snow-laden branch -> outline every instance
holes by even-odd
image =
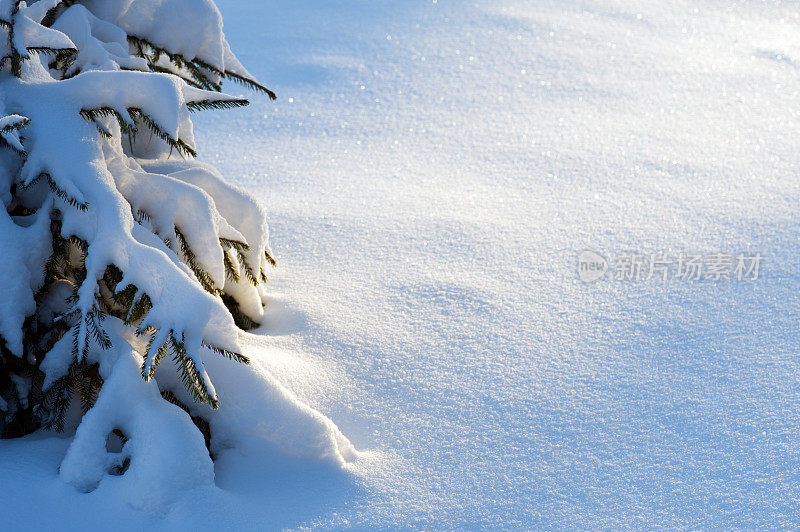
[[[256,438],[287,452],[342,463],[356,456],[353,447],[328,419],[303,404],[240,351],[238,326],[253,326],[262,320],[268,268],[274,266],[265,211],[249,194],[228,184],[214,168],[192,160],[196,153],[191,112],[245,106],[249,101],[219,92],[222,79],[233,79],[275,97],[249,74],[233,56],[223,34],[219,13],[211,0],[110,0],[25,2],[0,0],[0,132],[0,196],[5,208],[0,214],[0,360],[0,432],[8,419],[59,429],[67,426],[71,404],[78,400],[85,414],[61,469],[61,476],[85,491],[93,488],[110,469],[127,470],[128,479],[150,493],[170,483],[182,488],[212,481],[213,473],[203,434],[213,448]],[[129,438],[122,455],[110,460],[103,446],[111,430],[120,430]],[[157,435],[167,437],[163,445],[154,445]]]

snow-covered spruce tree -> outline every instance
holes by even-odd
[[[264,211],[250,195],[226,183],[214,168],[196,161],[190,112],[244,106],[247,100],[220,93],[222,82],[231,80],[274,98],[236,59],[223,35],[221,17],[212,0],[40,0],[31,2],[0,0],[0,117],[0,194],[5,208],[0,215],[0,431],[6,437],[81,423],[61,467],[61,476],[85,491],[94,488],[108,471],[121,473],[150,489],[195,485],[213,481],[213,469],[206,446],[234,445],[244,438],[258,438],[289,452],[344,460],[355,452],[331,421],[300,403],[265,372],[240,353],[237,325],[247,329],[262,318],[266,270],[273,265]],[[108,453],[105,440],[112,431],[126,441],[121,453]]]

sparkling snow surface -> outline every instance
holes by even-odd
[[[230,44],[250,71],[280,95],[276,103],[248,94],[254,105],[242,110],[205,113],[194,128],[201,156],[267,204],[278,267],[270,280],[272,297],[264,336],[250,336],[248,352],[310,405],[329,416],[364,455],[345,470],[289,458],[262,448],[224,451],[215,464],[218,489],[198,488],[161,516],[121,506],[114,477],[86,496],[55,475],[69,439],[31,437],[0,444],[1,520],[22,528],[82,523],[80,527],[221,529],[326,528],[555,528],[800,526],[800,338],[798,334],[800,201],[800,18],[792,6],[768,2],[559,1],[526,2],[225,0],[219,2]],[[586,247],[604,253],[761,253],[765,258],[758,281],[580,282],[576,272],[577,254]]]

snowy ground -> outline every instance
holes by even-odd
[[[69,439],[36,439],[0,443],[0,486],[5,487],[0,515],[22,528],[64,525],[67,518],[86,527],[231,528],[555,528],[800,526],[800,411],[797,244],[800,234],[797,142],[800,129],[800,18],[793,7],[770,2],[554,1],[292,1],[220,0],[229,38],[243,63],[281,97],[276,103],[257,100],[248,109],[209,114],[197,121],[199,151],[233,181],[254,191],[268,207],[279,268],[271,280],[270,321],[249,346],[299,396],[331,417],[365,456],[346,472],[253,449],[226,452],[217,462],[217,489],[189,494],[164,515],[145,514],[118,504],[113,480],[89,495],[79,494],[55,475]],[[577,254],[588,247],[611,257],[624,253],[762,253],[762,276],[757,281],[580,282],[575,271]]]

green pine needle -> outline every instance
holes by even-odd
[[[187,102],[186,106],[190,111],[218,109],[230,109],[247,106],[250,102],[246,99],[242,99],[236,98],[237,99],[203,100],[192,102]]]

